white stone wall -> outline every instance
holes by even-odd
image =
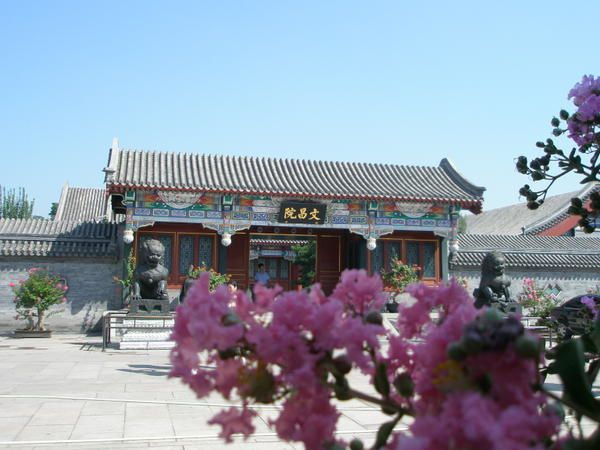
[[[521,269],[512,269],[508,268],[505,273],[511,277],[511,296],[516,299],[522,291],[523,278],[533,278],[539,287],[554,286],[558,286],[561,291],[561,300],[567,300],[578,295],[586,294],[588,289],[600,288],[600,268],[596,271],[584,271],[566,270],[562,269],[554,271],[547,270],[543,271],[537,271]],[[475,269],[459,267],[450,271],[451,276],[463,278],[467,281],[468,287],[468,291],[472,293],[475,288],[479,286],[480,278],[480,269]]]
[[[0,331],[6,332],[23,327],[24,322],[15,320],[14,294],[9,286],[10,282],[18,283],[19,280],[27,278],[27,272],[30,268],[42,267],[66,279],[69,289],[66,295],[67,303],[53,308],[58,312],[47,319],[48,328],[57,331],[64,331],[85,332],[98,325],[103,313],[107,308],[114,309],[120,308],[120,286],[113,281],[113,276],[121,276],[121,264],[112,259],[97,259],[93,260],[81,259],[34,258],[21,257],[17,258],[0,258]]]

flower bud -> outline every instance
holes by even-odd
[[[495,324],[501,322],[504,318],[503,314],[496,308],[489,308],[483,313],[482,317],[487,323],[491,324]]]
[[[368,312],[365,318],[366,323],[377,325],[382,325],[383,321],[383,317],[379,311],[378,311],[373,310]]]
[[[414,392],[414,384],[411,377],[408,373],[401,373],[394,379],[393,384],[396,389],[401,396],[405,397],[410,397]]]
[[[232,312],[228,312],[227,314],[223,316],[222,320],[222,324],[227,327],[228,326],[232,326],[241,323],[240,319],[236,314]]]
[[[569,116],[569,113],[565,110],[561,110],[559,114],[561,119],[564,120],[568,120]]]
[[[362,441],[356,438],[352,440],[349,445],[350,450],[362,450],[364,449],[364,445]]]
[[[559,119],[555,117],[551,119],[551,125],[554,127],[558,127],[560,123]]]
[[[516,340],[515,345],[516,350],[518,355],[524,358],[535,358],[539,355],[540,351],[540,345],[538,340],[530,336],[522,335]]]
[[[334,357],[333,363],[335,367],[340,373],[344,375],[348,373],[349,373],[352,368],[352,364],[348,359],[347,357],[342,355],[335,358]]]
[[[450,359],[457,361],[462,361],[468,356],[466,351],[461,342],[453,342],[449,344],[447,350],[447,354]]]
[[[462,339],[462,343],[463,347],[468,354],[473,354],[477,353],[481,351],[483,347],[483,340],[481,335],[473,331],[474,332],[468,332]]]

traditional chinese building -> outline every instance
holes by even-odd
[[[446,158],[436,168],[383,164],[353,163],[122,150],[115,139],[109,154],[105,180],[113,211],[126,217],[123,239],[135,249],[147,238],[159,239],[166,247],[165,264],[170,270],[169,286],[173,288],[181,284],[191,265],[206,265],[230,275],[243,289],[251,285],[257,264],[264,263],[272,281],[289,288],[297,286],[298,270],[294,263],[296,253],[310,243],[315,249],[314,279],[327,291],[333,288],[344,268],[365,268],[371,272],[386,270],[393,255],[420,267],[420,276],[425,282],[434,283],[447,276],[447,243],[452,237],[460,209],[480,212],[484,189],[468,182]]]

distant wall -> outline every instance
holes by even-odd
[[[122,265],[113,258],[80,258],[37,258],[23,257],[0,257],[0,331],[6,332],[23,327],[25,322],[15,320],[14,295],[9,283],[13,282],[18,284],[19,280],[26,279],[28,270],[35,267],[44,268],[66,280],[69,287],[66,303],[52,308],[61,311],[47,319],[47,328],[58,331],[87,332],[98,323],[106,309],[117,309],[121,308],[120,286],[113,281],[113,276],[122,276],[121,269]]]
[[[600,270],[595,271],[569,270],[562,269],[554,271],[546,270],[535,270],[515,269],[507,268],[506,273],[512,280],[510,289],[512,297],[516,299],[523,289],[522,287],[524,278],[533,278],[540,287],[544,288],[548,286],[560,288],[561,293],[561,300],[567,300],[575,296],[587,293],[588,289],[600,288]],[[471,294],[475,288],[479,286],[480,278],[480,270],[461,267],[451,269],[450,276],[459,277],[465,279],[468,285],[468,290]]]

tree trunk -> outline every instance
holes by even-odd
[[[27,318],[26,316],[27,322],[26,330],[30,331],[34,330],[35,327],[33,317],[33,311],[31,310],[30,309],[27,313]]]
[[[38,318],[36,328],[37,331],[45,331],[45,327],[46,311],[38,309]]]

